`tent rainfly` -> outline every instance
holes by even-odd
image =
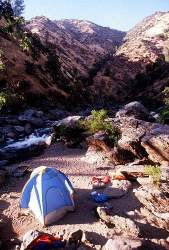
[[[20,202],[20,208],[29,208],[39,220],[43,225],[49,225],[55,222],[61,218],[69,211],[74,211],[75,207],[73,197],[74,190],[68,178],[61,172],[53,168],[46,167],[42,166],[35,169],[32,173],[22,192],[22,196]]]

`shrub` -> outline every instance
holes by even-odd
[[[111,122],[105,120],[108,118],[107,111],[103,109],[102,109],[98,111],[94,110],[91,113],[91,117],[90,119],[86,121],[82,121],[80,122],[82,127],[84,127],[89,133],[93,134],[100,131],[103,131],[108,134],[110,143],[114,145],[116,144],[120,136],[120,133],[118,129],[117,128],[112,126]]]
[[[0,95],[0,109],[1,111],[4,106],[5,106],[6,102],[6,97],[5,93],[1,92]]]
[[[169,121],[169,108],[166,107],[166,108],[161,111],[160,114],[160,121],[162,124],[166,124],[167,123],[168,125]]]
[[[14,107],[14,106],[19,104],[22,103],[24,98],[22,97],[24,96],[18,95],[20,94],[10,92],[9,90],[5,90],[5,91],[0,92],[0,110],[5,107],[8,106]]]
[[[90,119],[88,121],[84,121],[84,125],[87,130],[91,133],[93,134],[99,131],[105,131],[105,125],[107,125],[107,123],[105,121],[106,118],[108,118],[107,113],[107,111],[102,109],[103,110],[95,111],[97,110],[92,110],[91,115],[92,115]]]
[[[154,166],[150,165],[145,165],[144,170],[145,174],[150,175],[148,176],[152,176],[153,180],[154,185],[155,184],[159,184],[160,183],[161,175],[161,171],[160,167],[156,166],[158,165]]]
[[[0,60],[0,71],[4,71],[5,69],[5,65],[1,59]]]
[[[5,69],[5,65],[3,61],[3,52],[1,48],[0,50],[0,71],[6,70]]]
[[[30,50],[31,46],[31,40],[26,36],[25,36],[21,39],[20,40],[20,46],[24,52],[25,51],[28,52]]]

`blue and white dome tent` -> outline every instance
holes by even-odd
[[[29,208],[39,220],[43,225],[49,225],[55,222],[61,218],[69,211],[74,211],[75,207],[73,196],[74,190],[68,178],[61,172],[53,168],[43,166],[35,169],[32,173],[22,192],[22,196],[20,202],[20,208]]]

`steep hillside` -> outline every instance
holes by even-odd
[[[11,30],[10,22],[5,21],[1,18],[0,31],[0,42],[1,46],[0,57],[0,68],[1,72],[0,79],[0,90],[9,89],[22,96],[26,103],[34,104],[34,102],[40,101],[40,105],[47,102],[56,105],[60,104],[69,107],[74,106],[93,105],[97,104],[102,106],[117,103],[121,103],[137,99],[142,101],[147,104],[152,105],[161,104],[162,97],[161,93],[165,86],[169,86],[169,12],[158,12],[146,18],[126,34],[122,32],[108,28],[101,27],[88,21],[70,20],[52,21],[45,17],[37,17],[31,20],[26,23],[26,33],[24,25],[21,30],[17,30],[17,25]]]
[[[18,20],[1,18],[0,23],[0,92],[6,95],[10,103],[15,101],[33,105],[38,104],[42,105],[46,103],[56,105],[60,104],[69,106],[73,103],[74,95],[76,96],[78,86],[75,79],[61,66],[64,60],[60,60],[59,56],[54,53],[52,49],[46,45],[43,45],[37,36],[23,30],[21,25],[17,24]],[[77,96],[81,97],[79,92]]]
[[[122,42],[122,40],[125,34],[124,32],[119,31],[108,28],[102,27],[88,21],[74,20],[70,20],[52,21],[45,17],[37,17],[27,22],[27,27],[31,32],[39,35],[41,39],[45,44],[49,43],[54,48],[57,55],[64,61],[63,65],[70,74],[74,74],[80,78],[88,75],[88,71],[97,63],[108,57],[109,55],[114,53],[116,49]]]
[[[117,101],[125,101],[128,99],[141,99],[149,103],[152,101],[157,102],[161,100],[161,92],[164,88],[164,87],[169,85],[169,69],[168,65],[169,53],[169,12],[158,12],[153,15],[146,18],[126,34],[123,45],[119,47],[115,55],[110,58],[93,79],[93,85],[89,87],[94,91],[97,89],[99,95],[104,96],[108,90],[109,97]]]
[[[133,28],[133,29],[128,32],[125,38],[125,42],[119,49],[117,53],[117,55],[124,55],[133,61],[137,61],[141,60],[145,62],[154,62],[160,57],[164,54],[164,49],[167,44],[168,41],[169,43],[169,12],[156,12],[156,13],[146,18],[140,23]]]

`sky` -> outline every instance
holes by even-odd
[[[157,11],[169,11],[169,0],[25,0],[26,9],[25,10],[25,18],[29,19],[36,16],[45,16],[51,19],[59,20],[60,19],[73,19],[88,20],[100,25],[126,31],[130,29],[145,17],[150,15]]]

